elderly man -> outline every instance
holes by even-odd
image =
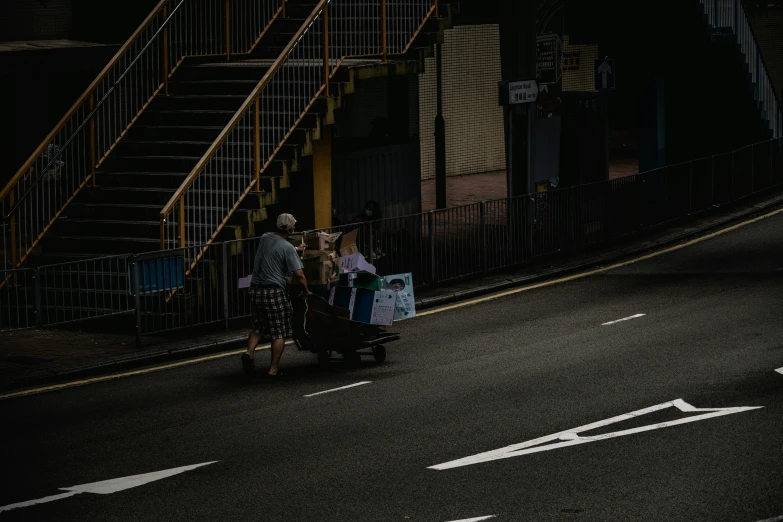
[[[310,295],[297,249],[287,239],[294,231],[296,221],[291,214],[281,214],[276,221],[277,230],[263,235],[260,240],[255,258],[250,290],[252,330],[248,339],[247,353],[242,355],[243,371],[250,376],[255,375],[254,355],[261,338],[262,331],[268,332],[272,338],[271,347],[271,363],[267,373],[271,377],[285,375],[277,368],[284,350],[285,338],[292,336],[292,322],[293,309],[286,290],[286,276],[293,273],[292,282],[303,285],[304,295]]]

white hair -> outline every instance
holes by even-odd
[[[277,219],[276,225],[278,230],[286,232],[290,234],[294,229],[296,222],[295,218],[291,214],[285,213],[280,215]]]

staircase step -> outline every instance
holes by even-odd
[[[111,155],[105,163],[101,166],[101,170],[109,172],[127,171],[148,172],[152,171],[159,172],[190,172],[196,165],[204,154],[189,156],[163,155],[158,156],[146,155],[117,155]]]
[[[212,143],[226,126],[184,125],[136,125],[132,126],[126,138],[127,140],[140,141],[192,141]],[[252,127],[248,127],[245,125],[241,125],[236,128],[243,128],[247,131],[252,131]]]
[[[143,140],[123,139],[116,148],[116,154],[119,156],[144,156],[159,157],[164,156],[187,157],[200,157],[204,155],[212,144],[213,140],[196,141],[192,140]]]
[[[128,202],[132,202],[136,204],[159,205],[159,210],[167,203],[174,191],[169,189],[138,187],[108,187],[100,186],[93,188],[86,188],[81,191],[79,199],[81,203],[112,203],[121,206]]]
[[[245,101],[248,95],[204,94],[182,94],[180,95],[160,96],[156,97],[150,107],[153,110],[228,110],[237,111]]]
[[[61,237],[78,236],[87,238],[98,237],[116,236],[129,238],[160,239],[160,219],[144,221],[135,221],[111,219],[77,218],[59,219],[53,228],[52,237]],[[233,238],[237,237],[237,233],[241,227],[233,225],[226,225],[228,235]],[[212,225],[200,224],[188,224],[189,229],[200,228],[210,231],[216,227]]]
[[[176,81],[217,80],[251,80],[260,81],[269,68],[270,64],[257,61],[245,61],[202,64],[184,65],[177,70],[172,78]]]
[[[159,238],[147,238],[108,236],[103,237],[97,236],[46,236],[42,242],[42,251],[46,253],[58,254],[77,251],[84,254],[103,255],[111,255],[150,252],[159,250],[160,244]]]
[[[248,96],[261,80],[251,79],[249,80],[206,80],[184,81],[172,81],[170,84],[170,92],[179,94],[196,95],[239,95]]]
[[[224,127],[236,113],[236,110],[187,110],[183,111],[169,110],[157,110],[149,109],[144,111],[138,121],[138,124],[148,126],[219,126]]]

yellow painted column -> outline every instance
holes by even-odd
[[[332,226],[332,145],[331,140],[332,130],[331,126],[322,126],[321,131],[321,139],[313,141],[313,175],[315,228],[324,228]]]

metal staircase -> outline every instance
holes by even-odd
[[[717,43],[727,43],[733,46],[742,57],[743,71],[747,77],[749,90],[763,119],[767,122],[771,138],[780,138],[783,134],[783,106],[770,79],[764,58],[741,0],[699,0],[705,22],[709,29],[713,41]]]

